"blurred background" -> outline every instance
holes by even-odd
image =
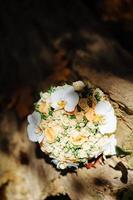
[[[66,0],[68,1],[59,0],[55,1],[49,0],[38,1],[30,0],[16,1],[18,0],[9,1],[5,0],[0,2],[0,153],[1,158],[0,177],[0,199],[5,200],[16,200],[31,199],[36,200],[45,199],[49,193],[53,195],[59,194],[63,190],[60,185],[57,190],[56,186],[51,186],[52,190],[43,186],[50,184],[51,178],[46,179],[44,163],[42,160],[43,156],[36,145],[29,142],[26,133],[26,116],[33,111],[33,104],[39,97],[39,92],[47,89],[49,86],[63,82],[84,79],[84,75],[77,73],[77,69],[82,71],[82,66],[86,65],[88,69],[95,70],[97,74],[102,72],[111,74],[129,82],[130,90],[132,86],[133,74],[133,4],[132,0],[95,0],[91,1],[83,0]],[[53,167],[46,164],[48,172],[52,174],[54,178],[60,176],[58,171],[53,172]],[[69,197],[64,195],[59,199],[69,199]],[[118,199],[121,194],[117,193]],[[128,110],[131,114],[133,110]]]

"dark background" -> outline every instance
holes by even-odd
[[[14,106],[14,103],[18,97],[14,101],[13,96],[18,95],[22,96],[28,89],[27,96],[30,92],[34,92],[40,83],[44,82],[52,73],[56,72],[60,74],[63,62],[64,66],[71,69],[73,65],[73,60],[77,51],[82,49],[87,52],[91,52],[91,57],[97,57],[90,62],[92,67],[95,67],[99,70],[103,70],[110,71],[118,75],[124,75],[132,81],[133,51],[133,39],[132,35],[133,31],[133,10],[132,1],[128,0],[107,1],[103,0],[98,0],[90,1],[80,0],[54,1],[50,0],[36,1],[30,0],[16,1],[18,0],[11,1],[5,0],[0,2],[0,95],[1,111],[5,106],[10,107]],[[94,32],[100,38],[107,40],[111,45],[111,50],[109,46],[107,52],[102,49],[98,56],[94,51],[92,54],[91,45],[97,40],[93,36]],[[84,30],[88,36],[84,38],[81,32]],[[104,45],[100,43],[99,45]]]

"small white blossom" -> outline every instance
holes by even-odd
[[[74,83],[73,81],[73,86],[75,90],[76,91],[80,91],[85,87],[85,83],[84,85],[83,81],[75,81]]]
[[[35,111],[30,115],[28,117],[28,121],[29,123],[27,129],[29,139],[34,142],[38,142],[40,143],[43,139],[44,136],[41,132],[37,133],[36,130],[41,120],[41,117],[39,113]]]
[[[74,111],[75,108],[78,103],[79,99],[79,98],[78,94],[74,91],[74,87],[69,85],[66,85],[62,86],[58,86],[55,90],[51,95],[50,99],[51,107],[52,107],[56,110],[64,108],[67,112],[70,112]]]
[[[115,137],[113,134],[112,136],[108,138],[106,144],[104,146],[103,151],[104,155],[115,155],[116,153],[116,146],[117,142]]]
[[[102,134],[108,133],[112,133],[115,132],[117,124],[117,120],[115,114],[114,115],[114,110],[112,106],[108,101],[105,100],[99,101],[96,106],[95,109],[95,113],[103,118],[100,119],[102,119],[100,125],[99,124],[99,129]]]

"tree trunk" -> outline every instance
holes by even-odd
[[[132,199],[133,195],[133,154],[122,157],[113,156],[107,159],[103,166],[99,165],[95,168],[87,169],[85,167],[74,170],[65,170],[61,171],[56,169],[51,163],[49,158],[41,152],[38,145],[33,143],[28,140],[26,128],[27,126],[26,115],[32,112],[31,106],[35,100],[34,96],[36,95],[32,84],[27,89],[27,85],[12,94],[11,98],[11,102],[5,102],[2,104],[4,108],[1,116],[0,129],[0,158],[1,162],[0,167],[0,198],[3,200],[37,200],[54,199],[54,196],[59,195],[56,199],[89,200],[97,200]],[[40,40],[36,40],[36,45],[42,47],[36,55],[35,51],[29,60],[34,63],[34,56],[37,55],[35,64],[40,63],[38,59],[43,59],[48,61],[48,66],[43,68],[43,72],[51,66],[52,72],[49,76],[46,72],[44,79],[36,83],[36,91],[46,90],[51,85],[58,84],[63,81],[86,80],[91,84],[101,88],[109,97],[111,102],[114,106],[118,121],[118,125],[116,135],[118,146],[127,151],[133,152],[133,111],[132,74],[133,58],[131,54],[124,49],[105,31],[101,28],[101,24],[94,21],[90,22],[93,17],[83,5],[81,21],[75,22],[75,16],[71,19],[78,31],[68,30],[53,37],[49,38],[49,42],[51,50],[47,49],[40,36],[34,36]],[[17,55],[20,53],[11,55],[21,63],[19,66],[22,70],[22,58]],[[86,20],[86,16],[88,25],[80,26]],[[37,16],[38,21],[42,24],[39,20],[45,16]],[[31,79],[34,83],[35,74]],[[80,6],[78,3],[77,9],[77,13]],[[29,69],[34,69],[31,64]],[[47,25],[47,21],[45,17],[45,25]],[[24,79],[26,71],[22,76]],[[73,14],[70,12],[69,18]],[[36,30],[40,30],[37,25]],[[28,73],[28,78],[30,77],[30,73]],[[44,28],[42,28],[45,34]],[[25,37],[29,38],[29,35]],[[54,23],[52,23],[54,28]]]

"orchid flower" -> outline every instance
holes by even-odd
[[[103,151],[104,155],[115,155],[116,153],[116,143],[117,145],[116,139],[114,135],[110,136],[112,137],[107,138],[107,142],[104,146]]]
[[[75,108],[78,103],[79,99],[79,97],[77,93],[75,91],[73,86],[67,85],[63,85],[65,86],[58,86],[55,90],[51,95],[50,99],[51,107],[55,109],[56,110],[64,108],[67,112],[71,112],[74,111]]]
[[[114,110],[112,106],[108,101],[104,100],[100,101],[99,101],[96,106],[95,109],[96,116],[97,115],[101,118],[100,122],[99,129],[102,134],[108,133],[112,133],[115,132],[117,124],[117,120],[115,115]]]
[[[40,143],[43,139],[44,135],[40,132],[37,131],[38,126],[41,120],[41,117],[39,113],[35,111],[30,115],[28,117],[28,121],[29,123],[27,128],[28,134],[29,139],[33,142],[38,142]]]

